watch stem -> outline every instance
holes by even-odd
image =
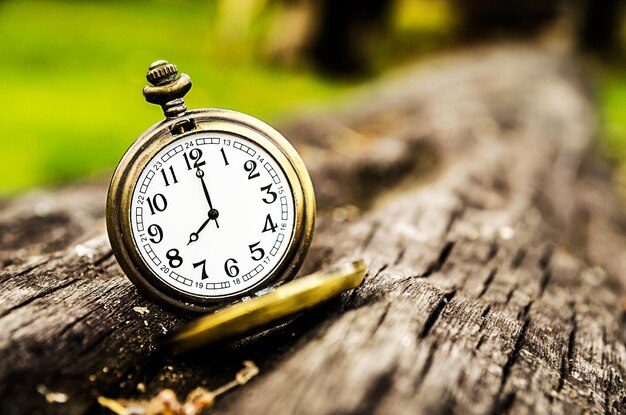
[[[183,98],[192,86],[191,79],[184,73],[178,76],[177,66],[164,60],[159,60],[152,63],[149,68],[146,78],[153,86],[144,86],[143,92],[145,99],[149,102],[161,106],[167,119],[184,115],[187,109]]]

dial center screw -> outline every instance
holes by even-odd
[[[219,217],[219,213],[217,209],[210,209],[208,213],[208,217],[213,220],[217,219]]]

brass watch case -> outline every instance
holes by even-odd
[[[106,207],[106,220],[108,236],[115,256],[125,274],[144,294],[159,303],[181,311],[207,312],[212,311],[246,296],[251,296],[268,287],[280,284],[293,278],[301,266],[312,241],[316,211],[314,191],[308,172],[298,153],[279,132],[256,118],[238,112],[220,109],[199,109],[186,112],[182,116],[166,119],[156,124],[143,133],[124,154],[113,175],[108,192]],[[201,132],[227,132],[253,142],[265,149],[283,169],[294,196],[295,223],[288,247],[280,262],[264,280],[242,292],[227,296],[207,298],[179,291],[161,280],[150,268],[139,253],[139,247],[135,244],[131,229],[131,202],[135,186],[141,173],[162,148],[177,140]],[[190,126],[194,128],[185,132]]]

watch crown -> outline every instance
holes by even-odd
[[[146,78],[151,84],[156,86],[165,84],[171,82],[175,80],[178,73],[176,64],[171,64],[164,60],[158,60],[150,65]]]
[[[183,73],[178,76],[177,66],[164,60],[158,60],[150,65],[146,78],[153,86],[144,86],[143,93],[145,98],[148,102],[162,106],[164,114],[167,118],[172,118],[184,115],[187,110],[183,98],[190,89],[192,85],[191,80],[188,75]]]

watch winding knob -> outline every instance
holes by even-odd
[[[158,60],[150,65],[146,78],[152,85],[143,87],[143,93],[146,101],[161,106],[166,117],[171,118],[184,115],[187,110],[183,98],[190,89],[192,85],[190,77],[185,73],[178,75],[177,66],[164,60]]]
[[[156,86],[161,85],[172,82],[175,80],[178,73],[176,64],[171,64],[167,61],[163,60],[159,60],[152,63],[149,68],[146,78],[151,84]]]

